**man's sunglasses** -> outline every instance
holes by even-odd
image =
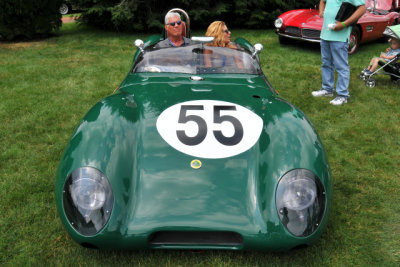
[[[176,25],[174,24],[181,25],[182,21],[180,20],[176,22],[172,22],[166,25],[169,25],[173,27]]]

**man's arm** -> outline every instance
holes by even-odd
[[[354,23],[366,12],[366,8],[365,5],[360,5],[355,12],[345,21],[344,22],[346,26]]]
[[[322,0],[320,0],[319,7],[319,17],[323,18],[324,11],[325,9],[325,5],[326,5],[324,1]]]
[[[346,27],[353,24],[354,23],[366,12],[366,8],[365,5],[360,5],[362,6],[358,6],[358,7],[354,13],[348,19],[343,22],[337,22],[336,25],[333,30],[335,31],[344,29]],[[343,24],[344,22],[344,26]]]

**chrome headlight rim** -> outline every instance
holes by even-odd
[[[275,20],[274,25],[277,29],[280,29],[282,27],[283,23],[283,19],[281,18],[279,18]]]
[[[276,209],[281,222],[289,233],[297,237],[307,237],[313,234],[318,228],[324,216],[327,202],[326,195],[326,191],[319,177],[312,172],[306,169],[293,169],[282,176],[279,181],[276,190],[275,199]],[[291,194],[294,196],[292,192],[296,192],[295,197],[288,197],[284,195]],[[286,199],[294,199],[297,198],[298,200],[291,203],[291,202]],[[300,185],[300,189],[292,191],[296,186]]]
[[[86,166],[75,169],[71,172],[65,182],[63,188],[63,194],[62,198],[63,210],[66,217],[73,229],[83,236],[93,236],[97,234],[103,229],[110,219],[114,201],[112,189],[107,177],[99,170],[93,167]]]

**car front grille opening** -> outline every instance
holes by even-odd
[[[294,27],[289,26],[285,28],[287,29],[286,30],[285,33],[288,34],[295,36],[300,36],[300,29],[298,27]]]
[[[303,250],[309,247],[309,245],[307,244],[300,244],[302,245],[298,245],[294,247],[291,249],[292,251],[297,250]]]
[[[98,247],[90,243],[83,242],[82,244],[81,242],[81,246],[86,248],[93,249],[98,249]]]
[[[223,231],[160,231],[156,232],[149,236],[149,244],[154,245],[206,245],[235,246],[239,246],[243,244],[243,239],[241,235],[237,233],[233,232]]]
[[[321,31],[317,30],[307,29],[303,29],[302,32],[303,37],[306,38],[315,39],[319,39],[320,37],[320,35]]]

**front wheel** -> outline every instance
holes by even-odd
[[[349,42],[348,53],[350,55],[355,53],[358,48],[360,40],[360,33],[359,29],[355,26],[353,26],[353,28],[349,38]]]
[[[375,79],[371,78],[368,78],[366,81],[366,86],[367,86],[371,88],[375,87],[376,83]]]
[[[69,10],[69,8],[67,4],[66,3],[62,3],[59,9],[60,14],[64,15],[68,14]]]

